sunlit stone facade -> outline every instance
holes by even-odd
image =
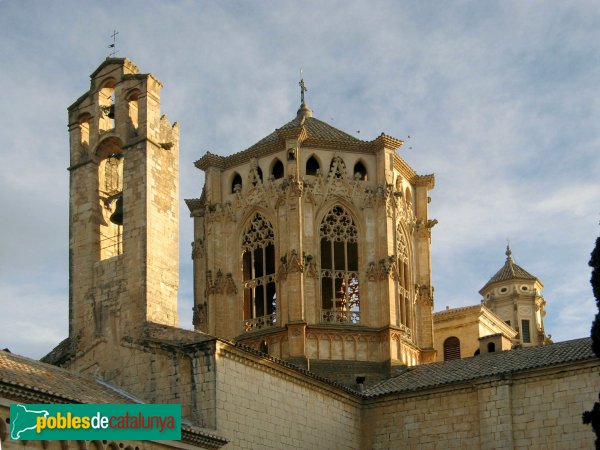
[[[403,142],[384,134],[371,141],[361,141],[313,117],[311,110],[303,102],[295,118],[246,150],[229,156],[206,153],[195,165],[205,172],[205,186],[199,199],[186,201],[194,219],[195,239],[193,245],[195,292],[194,324],[197,330],[245,343],[276,357],[292,361],[319,373],[350,382],[359,376],[380,376],[382,366],[413,365],[433,360],[432,313],[433,304],[430,267],[430,231],[435,222],[428,218],[428,191],[434,187],[433,175],[418,176],[397,153]]]

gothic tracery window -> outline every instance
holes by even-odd
[[[322,313],[321,318],[322,322],[331,323],[360,323],[360,289],[358,273],[358,230],[352,218],[346,210],[340,206],[334,206],[324,217],[320,226],[321,276]]]
[[[409,254],[407,241],[404,232],[399,224],[396,230],[396,248],[397,280],[396,310],[397,324],[405,327],[412,328],[412,303],[410,299],[411,291],[411,278],[409,260]]]
[[[275,321],[276,306],[275,259],[274,232],[271,223],[260,214],[256,213],[247,228],[243,237],[242,246],[242,254],[244,297],[244,321],[270,315],[267,325],[273,325]],[[245,324],[246,331],[250,331],[254,326],[249,322]]]

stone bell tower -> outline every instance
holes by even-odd
[[[434,356],[432,323],[433,289],[431,284],[430,251],[431,228],[438,222],[428,218],[429,191],[434,187],[434,175],[419,175],[396,153],[403,141],[384,134],[370,141],[362,141],[315,118],[304,100],[302,81],[301,104],[294,118],[246,150],[227,156],[206,153],[195,165],[206,173],[201,198],[186,200],[194,221],[195,238],[193,245],[195,305],[194,324],[198,330],[240,342],[347,384],[372,383],[392,373],[395,366],[413,365],[432,361]]]
[[[176,326],[178,322],[177,309],[178,269],[178,153],[179,129],[160,114],[160,91],[162,84],[152,74],[140,74],[135,64],[124,58],[108,58],[92,73],[90,89],[68,108],[70,143],[70,229],[69,252],[70,290],[69,335],[79,351],[85,351],[99,339],[115,341],[135,336],[146,321]]]

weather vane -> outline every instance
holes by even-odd
[[[112,57],[114,57],[115,56],[117,52],[116,47],[116,35],[120,34],[117,32],[116,28],[111,36],[113,40],[113,43],[107,46],[112,49],[112,51],[109,56]]]
[[[305,103],[304,94],[308,89],[306,88],[302,75],[302,69],[300,69],[300,73],[301,79],[299,83],[299,85],[301,89],[301,104],[303,104]]]

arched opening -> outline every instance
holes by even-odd
[[[354,169],[354,175],[355,179],[365,181],[369,180],[368,179],[367,169],[366,168],[362,161],[359,161],[355,164]]]
[[[85,115],[80,118],[80,140],[81,146],[86,148],[89,146],[90,138],[90,115]]]
[[[100,89],[98,99],[100,112],[101,112],[99,120],[99,131],[101,132],[113,129],[115,126],[115,103],[114,80],[105,84],[104,87]]]
[[[231,185],[231,193],[234,193],[241,192],[242,188],[242,177],[236,172],[233,177]]]
[[[445,340],[443,345],[444,349],[444,361],[459,359],[461,358],[460,345],[460,340],[456,337],[450,337]]]
[[[100,243],[100,259],[102,260],[114,257],[123,253],[123,246],[122,235],[124,211],[123,196],[123,179],[124,159],[119,140],[111,138],[104,141],[97,150],[96,155],[100,161],[98,167],[98,184],[100,204],[102,212],[102,220],[99,225]]]
[[[318,161],[314,155],[307,160],[306,165],[306,175],[315,176],[316,176],[319,170],[320,170],[320,166]]]
[[[487,345],[487,349],[488,353],[491,353],[496,351],[496,347],[494,342],[489,342]]]
[[[271,174],[274,179],[280,179],[284,177],[284,167],[282,162],[278,159],[277,159],[272,169]]]
[[[320,225],[321,281],[322,311],[321,323],[343,323],[356,324],[360,323],[360,289],[358,271],[358,230],[353,219],[347,211],[340,206],[334,206],[324,217]]]
[[[244,233],[242,244],[242,262],[244,293],[244,331],[248,332],[275,325],[276,320],[276,311],[277,307],[276,298],[275,269],[275,240],[273,228],[270,222],[257,212]]]
[[[405,191],[405,198],[406,202],[410,205],[412,205],[412,195],[410,189],[407,187]]]
[[[127,104],[128,106],[129,128],[129,133],[131,137],[136,137],[139,124],[138,92],[134,92],[129,95]]]

